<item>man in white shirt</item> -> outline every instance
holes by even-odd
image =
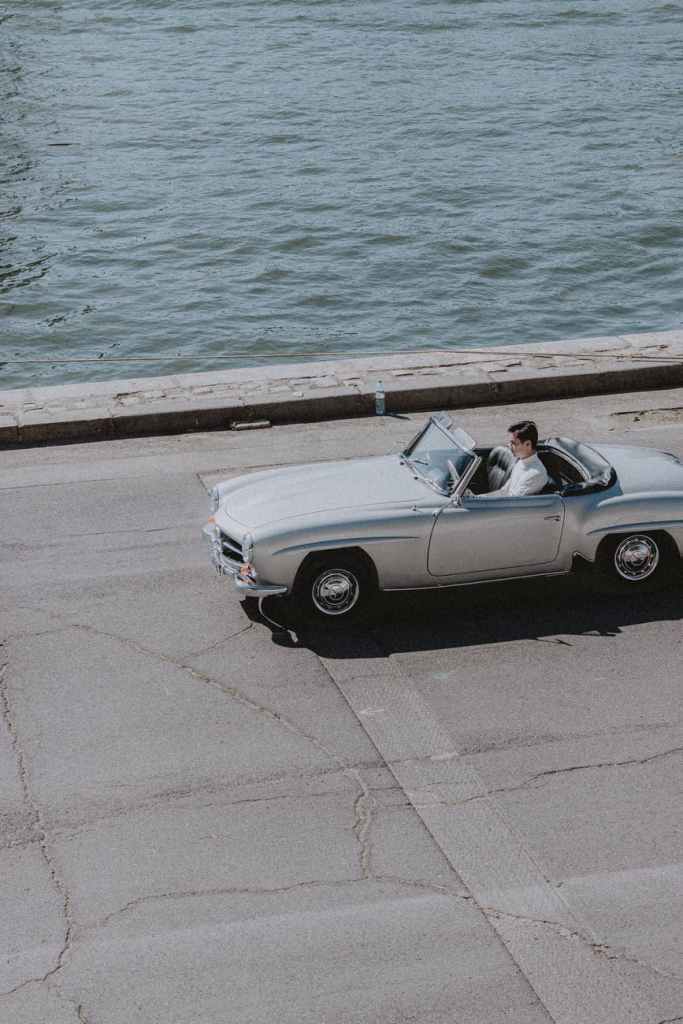
[[[538,433],[536,424],[528,419],[509,426],[509,446],[517,460],[508,479],[500,489],[486,493],[480,497],[512,497],[539,494],[550,480],[547,471],[537,453]]]

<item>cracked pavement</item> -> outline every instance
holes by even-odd
[[[591,992],[582,1007],[571,1006],[572,985],[592,983],[567,974],[557,992],[536,975],[531,949],[561,963],[588,954],[600,979],[638,997],[614,1023],[662,1024],[683,1018],[683,866],[681,862],[681,589],[625,601],[586,590],[579,581],[540,581],[383,599],[375,625],[362,635],[306,633],[288,647],[267,623],[248,617],[225,583],[210,572],[199,536],[211,481],[258,466],[385,451],[415,431],[408,419],[389,418],[294,426],[237,435],[229,432],[0,452],[0,826],[0,1021],[4,1024],[224,1024],[225,1020],[303,1024],[452,1024],[535,1024],[591,1021]],[[631,441],[683,452],[683,425],[657,413],[683,404],[680,391],[524,406],[554,432]],[[459,413],[465,427],[483,441],[497,441],[521,410],[502,407]],[[530,866],[527,884],[516,889],[505,875],[507,845]],[[386,693],[405,711],[388,726]],[[468,842],[485,840],[476,859]]]

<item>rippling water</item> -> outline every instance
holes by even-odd
[[[520,342],[680,326],[682,309],[683,167],[683,3],[634,0],[196,0],[182,5],[165,0],[0,0],[0,387],[198,370],[272,360],[429,347]],[[21,360],[91,357],[94,363],[25,363]]]

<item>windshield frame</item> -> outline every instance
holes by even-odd
[[[445,413],[433,414],[400,454],[401,460],[410,467],[417,477],[440,495],[451,498],[457,496],[459,488],[463,482],[469,480],[481,460],[474,450],[474,440],[464,431],[459,428],[454,428],[451,419]],[[420,471],[420,461],[411,457],[420,441],[432,426],[436,427],[451,447],[460,453],[469,457],[469,462],[463,473],[458,475],[457,479],[453,479],[453,483],[450,489],[442,488],[433,480]]]

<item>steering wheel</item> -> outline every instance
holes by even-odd
[[[451,459],[447,459],[447,466],[453,481],[453,486],[451,490],[451,494],[454,491],[458,481],[458,473]],[[465,488],[467,489],[463,492],[464,496],[474,497],[474,495],[470,488]]]

